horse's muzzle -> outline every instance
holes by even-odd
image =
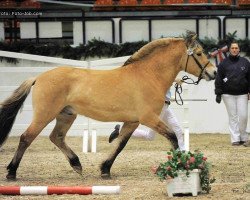
[[[216,70],[211,70],[213,71],[209,72],[206,70],[204,72],[204,79],[208,81],[213,80],[215,79],[217,72]]]

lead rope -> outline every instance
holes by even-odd
[[[178,105],[183,105],[183,100],[181,96],[182,92],[183,92],[182,85],[177,83],[176,82],[174,86],[175,88],[175,100]],[[195,81],[191,78],[186,75],[182,77],[181,82],[188,84],[191,84],[196,85],[200,82],[201,78],[201,76],[199,77],[197,81]],[[177,94],[179,99],[178,101],[177,96]],[[188,81],[189,80],[191,81]]]

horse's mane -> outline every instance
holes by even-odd
[[[152,52],[155,48],[163,46],[167,46],[173,41],[179,40],[184,38],[163,38],[152,41],[141,48],[130,57],[123,65],[124,66],[125,66],[134,62],[140,60]]]

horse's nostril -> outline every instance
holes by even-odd
[[[214,75],[216,76],[217,72],[218,71],[214,71]]]

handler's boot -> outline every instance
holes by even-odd
[[[119,136],[120,125],[118,124],[117,124],[114,129],[116,129],[110,134],[109,139],[109,143],[110,143]]]
[[[244,141],[243,146],[248,147],[250,147],[250,140],[249,140],[245,142]]]

